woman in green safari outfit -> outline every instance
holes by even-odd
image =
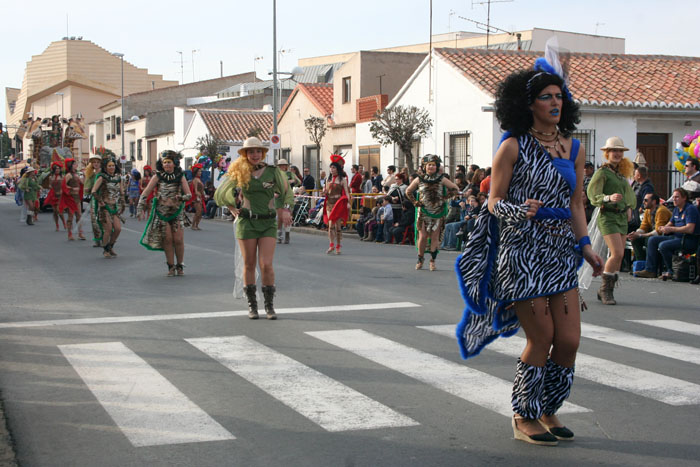
[[[244,287],[249,307],[248,318],[258,320],[255,277],[256,259],[259,264],[262,278],[262,289],[267,319],[277,319],[273,304],[275,289],[275,277],[273,267],[273,262],[277,233],[277,217],[286,226],[291,225],[290,207],[293,203],[293,193],[288,184],[286,175],[274,166],[268,166],[263,160],[268,150],[258,138],[252,137],[247,139],[239,151],[240,157],[230,165],[224,183],[216,190],[214,198],[218,206],[226,206],[237,219],[236,233],[244,264]],[[236,206],[236,188],[242,188],[242,204],[240,210]]]
[[[624,157],[624,152],[628,150],[620,137],[612,137],[607,139],[605,146],[601,148],[606,162],[594,174],[587,188],[587,195],[593,205],[600,208],[597,225],[604,239],[609,251],[609,256],[604,268],[601,287],[597,295],[604,305],[616,305],[613,291],[623,257],[629,221],[632,215],[632,210],[636,204],[636,197],[628,180],[632,177],[634,169],[633,163]]]
[[[140,197],[137,209],[137,216],[140,221],[148,214],[148,222],[139,243],[147,249],[154,251],[164,251],[168,268],[167,276],[184,276],[184,231],[182,223],[183,209],[185,204],[192,196],[187,181],[179,164],[181,154],[171,150],[165,150],[156,165],[156,174],[150,180]],[[153,199],[152,206],[146,206],[150,193],[157,188],[157,194]]]
[[[33,166],[28,166],[20,181],[18,186],[22,191],[24,202],[27,210],[26,223],[29,225],[34,225],[31,212],[33,210],[36,216],[36,201],[40,190],[40,186],[36,178],[36,170]]]

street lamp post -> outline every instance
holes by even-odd
[[[65,118],[64,115],[64,93],[62,92],[57,92],[54,94],[61,97],[61,118]],[[63,132],[60,136],[61,142],[61,148],[63,148],[64,147],[64,143]]]
[[[278,108],[277,105],[277,57],[276,34],[276,0],[273,0],[273,73],[273,134],[278,134],[277,121]],[[273,150],[273,161],[277,161],[277,150]]]
[[[121,121],[120,125],[121,137],[121,148],[120,161],[122,161],[125,154],[125,137],[124,112],[124,59],[123,61],[124,55],[123,53],[113,53],[113,55],[121,59]],[[122,164],[122,175],[124,175],[124,164]]]

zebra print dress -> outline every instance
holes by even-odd
[[[530,134],[518,138],[519,152],[508,191],[508,202],[518,207],[528,199],[538,199],[544,203],[534,219],[515,222],[507,220],[500,220],[486,209],[482,209],[465,249],[456,261],[456,271],[466,306],[462,319],[457,328],[457,336],[463,358],[475,356],[490,342],[500,336],[506,337],[516,333],[519,325],[514,308],[508,306],[516,301],[552,295],[578,287],[577,270],[583,259],[575,248],[576,243],[571,224],[570,199],[576,184],[574,164],[580,142],[574,138],[571,151],[572,159],[553,159]],[[502,141],[511,136],[506,132]]]

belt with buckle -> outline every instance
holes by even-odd
[[[259,214],[252,213],[249,209],[243,208],[240,211],[240,215],[242,218],[251,219],[273,219],[277,217],[277,213]]]

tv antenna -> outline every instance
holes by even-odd
[[[472,10],[474,7],[474,5],[480,5],[487,4],[487,12],[486,35],[487,38],[486,43],[486,48],[488,51],[489,45],[489,37],[492,27],[490,25],[490,13],[491,3],[509,3],[515,0],[489,0],[483,1],[475,0],[471,0]],[[494,29],[499,30],[498,28],[492,28]]]

